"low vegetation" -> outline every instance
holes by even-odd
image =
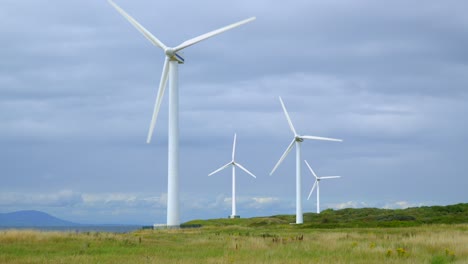
[[[403,209],[394,209],[360,208],[358,209],[350,208],[338,210],[329,209],[322,211],[320,214],[310,213],[304,213],[304,224],[300,228],[324,228],[328,229],[332,228],[379,227],[404,227],[419,226],[427,224],[459,224],[468,223],[468,203],[463,203],[454,205],[442,206],[418,207]],[[231,225],[252,226],[250,227],[269,225],[286,224],[295,222],[295,215],[278,215],[277,216],[240,219],[226,219],[196,220],[185,223],[185,225],[218,226]]]
[[[305,225],[290,225],[294,216],[280,216],[245,219],[223,219],[190,221],[186,225],[203,225],[199,228],[188,228],[176,230],[139,230],[131,233],[123,234],[92,232],[79,233],[73,232],[45,232],[30,230],[23,231],[11,230],[0,231],[0,263],[241,263],[468,263],[468,220],[460,218],[458,214],[466,213],[466,205],[457,205],[461,210],[451,207],[443,209],[430,207],[419,210],[411,208],[399,211],[382,211],[378,209],[347,209],[335,211],[329,210],[320,215],[307,214]],[[375,227],[379,222],[394,223],[389,227]],[[411,222],[411,225],[397,226],[399,222]],[[454,215],[453,221],[446,217],[449,213]],[[329,225],[329,228],[316,227],[321,224]],[[440,209],[440,214],[433,213]],[[371,227],[364,227],[366,222]]]

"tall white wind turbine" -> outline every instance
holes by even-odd
[[[301,179],[301,143],[306,139],[318,140],[333,141],[342,142],[342,140],[340,139],[312,136],[303,135],[299,135],[296,131],[294,127],[284,104],[280,96],[279,99],[290,128],[294,135],[294,137],[292,141],[289,145],[286,150],[281,157],[274,167],[270,174],[271,176],[295,145],[296,147],[296,224],[303,224],[302,201],[302,197],[301,190],[302,192]]]
[[[308,201],[311,196],[315,188],[317,188],[317,214],[321,213],[320,212],[320,207],[319,192],[320,192],[319,188],[320,184],[319,186],[321,180],[324,179],[340,178],[342,176],[326,176],[318,177],[313,170],[309,164],[305,159],[304,161],[312,174],[315,178],[316,179],[312,188],[307,199]]]
[[[121,8],[112,1],[108,0],[109,3],[123,16],[154,45],[162,49],[166,55],[151,122],[147,139],[147,143],[150,143],[154,128],[165,90],[167,81],[169,78],[169,114],[168,137],[168,188],[167,211],[167,226],[179,226],[179,192],[178,188],[179,175],[178,171],[179,165],[179,129],[178,84],[178,64],[183,64],[184,60],[178,52],[201,41],[242,25],[255,20],[255,16],[250,18],[207,33],[188,40],[175,47],[169,47],[154,36]]]
[[[236,162],[235,161],[236,138],[236,133],[234,136],[232,155],[232,160],[218,169],[214,171],[207,176],[209,176],[213,175],[230,166],[232,166],[232,213],[230,217],[231,218],[239,218],[239,215],[237,215],[236,208],[236,176],[235,172],[236,166],[238,167],[248,174],[255,178],[257,177],[249,171],[240,164]]]

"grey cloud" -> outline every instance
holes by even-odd
[[[230,196],[229,174],[210,179],[205,175],[229,159],[233,133],[238,132],[238,160],[259,176],[255,183],[239,177],[244,215],[254,215],[251,197],[279,197],[279,206],[265,208],[264,214],[294,212],[294,156],[289,156],[273,176],[267,176],[292,137],[277,97],[282,96],[297,130],[305,134],[343,138],[344,143],[304,142],[303,156],[325,173],[341,174],[344,178],[328,189],[324,202],[339,204],[353,201],[382,206],[393,201],[435,201],[439,203],[466,201],[464,178],[460,176],[467,169],[464,155],[467,127],[462,121],[467,110],[466,77],[466,4],[460,1],[414,3],[401,0],[383,4],[372,1],[229,2],[156,2],[115,0],[119,4],[169,46],[218,27],[255,15],[257,21],[185,50],[186,63],[180,67],[181,193],[185,196],[183,218],[217,216],[229,209],[224,200]],[[7,1],[1,4],[0,13],[5,22],[0,25],[3,47],[0,51],[0,129],[2,193],[54,192],[71,188],[80,194],[126,194],[128,199],[96,202],[96,207],[87,207],[73,195],[64,198],[65,204],[73,204],[73,216],[90,222],[90,212],[100,211],[96,220],[106,220],[106,214],[130,223],[140,219],[165,221],[164,199],[160,196],[167,191],[167,93],[162,106],[152,145],[144,144],[164,58],[160,50],[152,45],[104,1],[52,1],[46,5],[36,1]],[[0,207],[3,211],[21,200],[31,199],[21,195]],[[177,23],[169,22],[174,13],[166,10],[177,10]],[[54,197],[42,197],[53,205]],[[441,194],[427,193],[437,187]],[[305,208],[313,212],[313,204],[308,203]],[[310,180],[304,172],[303,185]],[[52,210],[60,214],[60,205]]]
[[[67,207],[74,206],[82,202],[82,198],[81,194],[68,190],[64,190],[54,193],[40,193],[36,194],[32,193],[28,194],[20,193],[8,193],[8,192],[0,194],[0,204],[3,206],[8,206],[12,205],[29,207],[34,206],[63,207]]]

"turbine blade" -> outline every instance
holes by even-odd
[[[344,140],[340,139],[328,138],[324,137],[310,136],[300,136],[300,138],[307,139],[317,140],[332,141],[341,142]]]
[[[111,0],[108,0],[109,4],[110,4],[125,18],[141,33],[151,42],[156,46],[160,47],[160,48],[164,49],[168,48],[162,42],[153,35],[146,29],[133,18],[128,14],[121,8]]]
[[[256,19],[255,17],[252,17],[241,21],[210,32],[204,34],[186,41],[174,48],[176,52],[195,44],[199,42],[219,34],[224,32],[242,25],[250,22]]]
[[[285,158],[291,150],[293,148],[295,141],[295,137],[288,147],[279,160],[273,169],[270,173],[270,177],[272,175],[277,168]]]
[[[236,146],[236,133],[234,136],[233,146],[232,155],[232,160],[234,161]]]
[[[151,121],[148,135],[147,139],[147,143],[150,143],[151,141],[157,118],[165,91],[167,81],[169,66],[169,60],[166,56],[163,68],[162,74],[155,104]]]
[[[307,166],[315,178],[318,179],[317,175],[315,173],[309,164],[306,160],[304,160]]]
[[[285,106],[283,102],[281,97],[279,97],[280,102],[281,104],[286,117],[291,130],[294,134],[296,136],[297,134],[295,129],[290,118]]]
[[[314,184],[311,190],[307,199],[308,200],[309,200],[317,184],[317,179],[314,183]]]
[[[341,178],[341,176],[322,176],[324,177],[320,177],[320,179],[328,179],[337,178]]]
[[[240,164],[238,163],[234,163],[235,166],[237,166],[250,175],[255,178],[256,178],[256,176],[245,168]]]
[[[210,176],[226,168],[233,163],[230,162],[224,165],[218,169],[209,174],[208,176]]]

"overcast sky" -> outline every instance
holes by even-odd
[[[292,152],[272,177],[268,174],[293,138],[277,96],[282,96],[298,134],[343,138],[345,142],[304,141],[301,156],[308,161],[319,175],[342,175],[341,179],[321,181],[321,208],[367,207],[396,208],[424,205],[445,205],[468,201],[468,157],[468,103],[468,3],[464,1],[380,1],[368,0],[346,1],[182,1],[114,0],[168,46],[175,46],[187,39],[255,15],[256,21],[184,49],[185,64],[179,67],[180,107],[180,170],[181,220],[227,217],[231,212],[231,178],[230,169],[208,178],[209,173],[230,160],[233,135],[237,133],[237,161],[257,175],[257,180],[238,171],[238,214],[245,217],[295,213],[295,158]],[[86,223],[154,224],[166,222],[167,162],[167,93],[161,109],[152,144],[145,143],[164,58],[163,52],[149,42],[104,0],[41,1],[37,0],[0,0],[0,39],[0,212],[30,209],[41,210],[71,221]],[[303,205],[305,213],[315,211],[316,199],[305,201],[314,179],[303,165]]]

